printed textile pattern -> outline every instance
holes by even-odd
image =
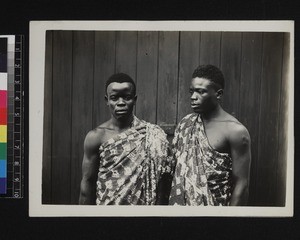
[[[228,153],[219,153],[210,146],[206,135],[203,123],[199,114],[193,113],[184,117],[176,128],[172,146],[173,152],[173,158],[175,159],[176,165],[169,202],[170,205],[186,205],[223,206],[229,205],[232,189],[232,160]]]
[[[164,172],[168,171],[168,162],[167,153],[169,145],[167,140],[166,135],[162,129],[156,125],[141,120],[134,116],[132,127],[125,131],[110,139],[101,145],[99,149],[99,159],[100,163],[98,175],[96,194],[97,195],[96,204],[99,205],[154,205],[156,200],[156,190],[160,176]]]

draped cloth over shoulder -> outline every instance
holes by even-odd
[[[167,156],[168,142],[166,138],[166,134],[157,125],[151,124],[134,117],[133,123],[131,128],[102,144],[99,149],[100,163],[97,184],[97,195],[96,204],[101,205],[151,205],[155,204],[156,198],[156,191],[159,179],[162,173],[166,171],[167,163]]]
[[[220,206],[229,205],[232,189],[232,161],[228,153],[219,153],[210,146],[207,138],[202,120],[200,115],[194,113],[188,115],[182,119],[175,131],[175,135],[173,141],[173,156],[176,162],[176,167],[173,180],[169,203],[172,205],[201,205]]]

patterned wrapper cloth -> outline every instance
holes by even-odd
[[[176,128],[172,146],[173,158],[175,159],[176,165],[169,202],[170,205],[190,205],[194,206],[198,205],[211,206],[224,206],[229,205],[232,191],[232,161],[230,155],[225,153],[220,153],[213,149],[209,144],[201,117],[199,114],[193,113],[184,117]]]
[[[167,167],[168,143],[166,135],[162,129],[156,125],[148,123],[134,116],[132,127],[113,138],[102,144],[99,149],[100,163],[97,184],[97,195],[96,204],[101,205],[153,205],[156,201],[156,193],[158,182],[162,174],[166,171]]]

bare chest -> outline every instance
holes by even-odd
[[[228,129],[226,128],[226,124],[219,123],[209,123],[204,125],[205,133],[208,140],[210,146],[215,150],[221,153],[229,153],[230,155],[230,147],[229,143],[227,139],[227,133]]]

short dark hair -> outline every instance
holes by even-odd
[[[124,73],[116,73],[109,77],[107,81],[106,80],[105,91],[107,94],[107,88],[109,84],[115,82],[119,83],[123,83],[127,82],[132,84],[133,86],[133,92],[135,96],[136,94],[136,87],[135,83],[132,78],[128,75]]]
[[[216,88],[216,90],[221,89],[219,88],[224,89],[225,85],[224,82],[224,78],[223,74],[221,70],[215,66],[211,65],[199,65],[194,71],[192,77],[194,78],[198,77],[207,79],[213,82]]]

